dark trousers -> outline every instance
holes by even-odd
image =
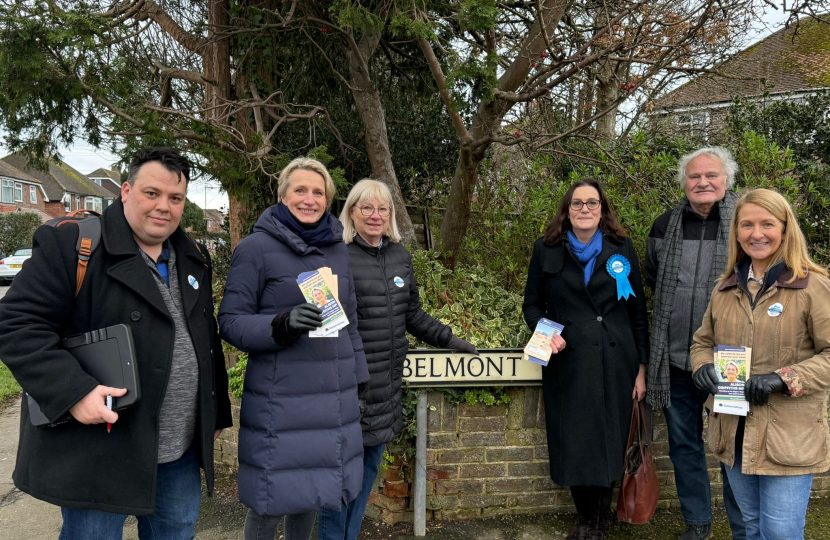
[[[580,523],[596,528],[604,528],[610,515],[610,506],[613,493],[613,482],[609,487],[599,486],[571,486],[570,490],[579,517]]]
[[[709,475],[703,438],[703,406],[709,394],[697,388],[693,383],[691,372],[672,367],[670,371],[671,383],[671,407],[664,409],[669,435],[669,451],[674,470],[677,492],[686,525],[704,525],[712,522],[711,497]],[[747,538],[742,515],[730,487],[728,479],[721,463],[721,475],[723,479],[723,495],[725,508],[729,518],[732,535],[735,540],[742,540]]]

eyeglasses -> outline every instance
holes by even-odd
[[[380,217],[388,217],[390,214],[390,208],[385,206],[381,206],[377,208],[369,205],[361,206],[360,205],[359,209],[362,215],[366,217],[371,217],[376,209]]]
[[[592,199],[585,202],[577,200],[573,200],[568,204],[572,210],[578,211],[582,209],[583,205],[587,205],[589,210],[595,210],[600,207],[601,201],[594,199]]]

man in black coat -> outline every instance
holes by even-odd
[[[147,148],[136,153],[130,165],[129,178],[122,186],[121,200],[108,207],[101,218],[101,243],[89,259],[86,275],[76,296],[79,227],[41,227],[34,235],[33,253],[0,304],[0,358],[54,426],[37,428],[30,422],[27,400],[22,401],[19,449],[13,479],[18,489],[63,508],[61,540],[121,538],[126,515],[137,515],[140,538],[193,539],[201,496],[200,465],[204,470],[209,495],[213,488],[213,442],[222,429],[232,425],[222,348],[213,314],[210,259],[206,249],[192,241],[180,228],[190,164],[172,148]],[[123,396],[126,390],[106,387],[84,372],[72,355],[60,346],[63,338],[119,324],[129,325],[134,341],[141,398],[135,406],[115,413],[105,406],[106,395]]]

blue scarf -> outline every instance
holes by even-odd
[[[571,230],[567,234],[570,249],[574,255],[583,267],[584,271],[584,281],[586,288],[594,269],[596,261],[602,249],[602,233],[598,229],[587,245],[578,240]]]
[[[273,216],[309,246],[323,246],[328,245],[334,242],[334,235],[332,229],[332,222],[336,220],[329,212],[325,212],[322,218],[318,222],[311,224],[301,223],[280,200],[273,210]]]

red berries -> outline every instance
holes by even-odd
[[[625,84],[627,83],[622,83],[621,85],[621,89],[626,92],[630,91],[636,87],[636,83]]]
[[[518,131],[516,131],[515,134],[516,137],[521,137],[521,133]]]
[[[541,54],[541,58],[547,58],[547,53],[543,52]]]
[[[323,27],[321,28],[320,29],[321,33],[326,34],[328,30],[327,28]]]

